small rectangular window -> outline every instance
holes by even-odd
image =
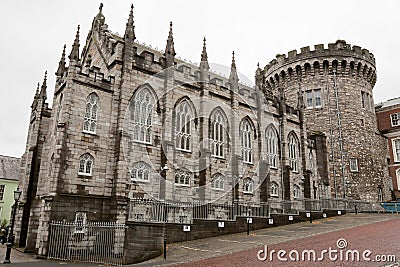
[[[309,108],[313,108],[313,101],[312,90],[308,90],[307,92],[306,90],[306,107]]]
[[[353,172],[358,172],[358,160],[355,158],[350,158],[350,171]]]
[[[322,106],[321,97],[321,90],[319,89],[315,89],[317,90],[314,90],[315,103],[315,107],[320,107]]]
[[[363,92],[361,92],[362,104],[362,108],[365,108],[365,93]]]
[[[305,102],[306,108],[317,108],[322,107],[322,100],[321,93],[321,89],[316,89],[312,90],[309,90],[305,91]]]
[[[0,201],[2,201],[4,197],[5,187],[5,185],[3,184],[1,185],[0,186]]]
[[[392,126],[400,126],[400,113],[393,113],[395,114],[391,114],[391,122]]]
[[[392,141],[392,145],[393,155],[394,162],[400,162],[400,139],[396,139]]]

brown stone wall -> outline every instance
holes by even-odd
[[[386,153],[384,143],[377,130],[377,123],[372,101],[372,91],[376,78],[374,57],[366,50],[362,50],[355,46],[351,47],[343,41],[338,41],[334,44],[330,44],[328,49],[316,45],[316,51],[310,51],[309,47],[303,48],[300,54],[289,52],[289,56],[280,55],[265,68],[265,84],[268,89],[275,92],[283,89],[289,104],[296,105],[299,100],[298,95],[300,90],[306,105],[306,90],[321,89],[321,107],[305,108],[304,113],[306,129],[308,133],[321,132],[327,136],[328,166],[320,166],[329,170],[329,183],[331,187],[331,197],[346,197],[374,201],[378,201],[378,187],[383,187],[386,200],[390,196],[386,181],[388,176],[385,161]],[[358,159],[358,171],[350,171],[349,162],[351,158]],[[342,138],[342,153],[340,147],[340,136],[338,112],[340,116],[340,126]],[[368,95],[363,106],[362,102],[362,93]]]

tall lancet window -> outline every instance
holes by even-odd
[[[242,152],[243,162],[246,163],[253,163],[253,150],[252,146],[253,138],[253,129],[250,123],[247,119],[243,119],[241,125],[241,138]]]
[[[278,138],[276,130],[273,126],[269,126],[266,131],[266,151],[268,162],[271,168],[277,168],[278,142]]]
[[[96,133],[96,128],[98,113],[98,97],[95,93],[91,93],[87,98],[86,103],[86,109],[85,113],[83,131],[89,133]]]
[[[293,172],[298,172],[298,165],[299,149],[299,145],[297,137],[294,133],[290,133],[288,137],[289,156],[289,164],[292,169]]]
[[[215,110],[212,114],[210,118],[210,128],[211,146],[211,150],[212,156],[222,158],[225,156],[224,151],[225,144],[226,122],[222,113],[220,110]]]
[[[153,110],[155,102],[154,97],[150,90],[148,88],[144,88],[137,91],[134,97],[133,108],[133,140],[144,143],[151,144],[152,136],[152,132]]]
[[[176,108],[176,114],[175,118],[176,122],[175,132],[176,136],[176,149],[189,152],[191,151],[191,139],[192,123],[192,119],[194,118],[192,109],[187,100],[183,100]]]

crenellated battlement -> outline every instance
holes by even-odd
[[[295,50],[288,52],[287,56],[283,54],[279,54],[265,66],[263,73],[265,80],[265,86],[273,91],[281,82],[296,79],[303,79],[312,76],[325,74],[334,72],[338,74],[358,77],[370,84],[373,88],[376,82],[376,78],[375,59],[374,55],[367,50],[355,45],[352,46],[343,40],[339,40],[334,43],[328,44],[327,50],[322,43],[314,46],[315,50],[310,50],[309,46],[301,48],[299,53]]]
[[[295,50],[289,51],[287,56],[284,54],[280,54],[276,55],[276,59],[271,60],[270,63],[265,66],[265,71],[269,72],[269,71],[277,68],[283,65],[293,63],[291,62],[312,58],[332,56],[341,56],[352,57],[364,60],[375,66],[375,59],[374,54],[370,53],[368,49],[364,49],[358,46],[354,45],[347,44],[345,40],[338,40],[334,43],[327,44],[329,48],[325,49],[324,44],[320,44],[314,45],[314,50],[310,50],[310,46],[300,48],[300,53]]]

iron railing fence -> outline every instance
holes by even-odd
[[[239,216],[264,217],[269,218],[269,203],[245,203],[239,202],[219,204],[215,203],[187,202],[180,202],[160,201],[149,199],[141,199],[131,199],[130,203],[128,220],[133,221],[159,222],[188,224],[193,223],[193,219],[210,220],[214,220],[235,221],[238,215]]]
[[[295,202],[296,201],[280,200],[269,200],[270,208],[270,213],[273,214],[283,214],[298,215],[301,208],[301,203]]]
[[[123,255],[125,232],[125,224],[118,224],[114,222],[99,222],[77,223],[61,221],[54,221],[50,223],[48,258],[67,261],[73,261],[104,264],[115,265],[123,265]]]
[[[325,198],[321,199],[322,209],[333,210],[344,210],[348,212],[379,212],[383,211],[383,209],[380,204],[381,203],[357,200],[347,199],[332,199]]]
[[[320,212],[323,210],[344,210],[350,212],[355,212],[357,206],[357,212],[377,212],[382,210],[381,206],[377,203],[364,201],[359,201],[347,199],[330,199],[326,198],[320,199],[297,199],[292,201],[275,199],[271,199],[267,202],[257,203],[250,203],[237,201],[233,203],[226,203],[222,204],[212,203],[190,202],[182,202],[160,201],[149,199],[135,198],[130,201],[128,221],[160,222],[188,224],[193,223],[193,219],[214,220],[235,221],[238,216],[262,217],[267,218],[272,214],[282,214],[297,215],[301,212],[307,211],[316,212]]]

